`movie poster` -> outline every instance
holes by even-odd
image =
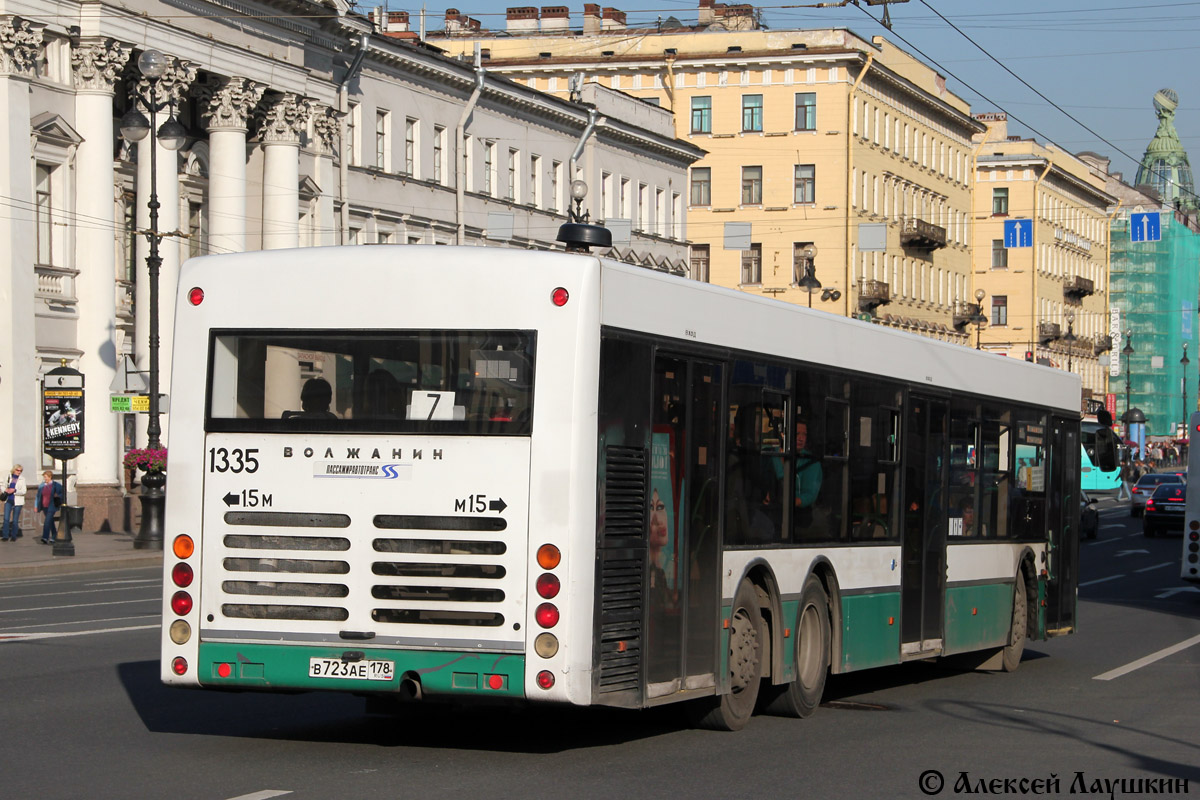
[[[82,388],[73,388],[51,387],[49,380],[43,391],[43,449],[46,454],[56,458],[67,459],[75,457],[84,451],[83,425],[84,407],[84,392]]]

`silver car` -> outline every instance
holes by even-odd
[[[1130,515],[1134,517],[1142,516],[1147,500],[1159,485],[1165,483],[1185,483],[1184,477],[1171,471],[1168,473],[1148,473],[1143,475],[1131,489]]]

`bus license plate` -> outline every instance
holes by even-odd
[[[310,658],[310,677],[367,680],[390,681],[394,679],[394,663],[386,660],[365,660],[353,662],[348,662],[333,658],[315,658]]]

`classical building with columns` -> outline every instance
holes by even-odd
[[[87,529],[122,529],[132,523],[121,462],[125,450],[144,440],[145,417],[109,413],[108,394],[125,354],[145,369],[149,332],[147,205],[150,195],[150,138],[131,146],[120,138],[117,121],[148,88],[135,66],[140,52],[153,48],[167,55],[168,71],[157,83],[158,100],[170,106],[152,121],[156,127],[172,112],[189,134],[178,152],[158,146],[156,179],[160,230],[163,389],[168,386],[171,365],[171,308],[181,261],[200,254],[305,246],[427,243],[553,249],[575,176],[599,187],[602,172],[633,176],[652,188],[649,226],[614,231],[614,255],[655,269],[685,272],[688,240],[681,202],[688,168],[704,151],[675,137],[671,114],[605,89],[562,99],[493,75],[466,59],[450,59],[405,33],[382,30],[338,0],[198,0],[181,4],[136,0],[131,4],[0,0],[0,160],[0,190],[6,206],[0,229],[0,462],[23,464],[30,475],[51,464],[41,452],[40,382],[45,372],[65,362],[86,374],[85,453],[70,464],[72,501],[85,506]]]

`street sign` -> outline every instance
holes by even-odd
[[[43,450],[47,456],[65,461],[76,457],[84,452],[84,375],[77,370],[63,366],[51,370],[44,376],[42,397],[43,431]]]
[[[1148,212],[1146,213],[1130,213],[1130,232],[1131,242],[1161,241],[1161,218],[1159,212]]]
[[[1006,248],[1019,248],[1032,247],[1033,229],[1033,221],[1029,219],[1013,219],[1004,221],[1004,242]]]
[[[118,363],[115,377],[108,388],[112,392],[126,394],[132,394],[146,392],[148,388],[143,371],[138,370],[131,356],[125,354]]]
[[[110,398],[110,411],[120,413],[147,413],[149,409],[149,395],[132,395],[112,394]],[[169,396],[160,394],[160,412],[169,413]]]

